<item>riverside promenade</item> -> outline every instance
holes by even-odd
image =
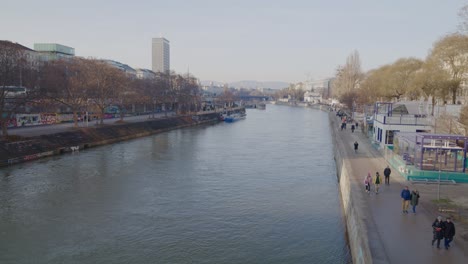
[[[368,172],[374,177],[377,170],[384,180],[383,171],[387,163],[379,151],[372,147],[367,137],[358,128],[353,134],[350,129],[344,130],[339,129],[340,122],[334,112],[330,112],[330,122],[334,140],[336,152],[339,159],[337,163],[338,171],[342,171],[340,182],[345,213],[347,218],[347,224],[350,243],[354,261],[360,263],[460,263],[468,263],[468,250],[467,243],[460,236],[460,232],[458,232],[448,251],[443,246],[443,240],[440,250],[431,245],[432,235],[431,225],[437,216],[433,211],[426,209],[424,201],[434,194],[428,195],[420,185],[413,185],[402,177],[393,167],[389,186],[382,184],[378,195],[374,193],[368,195],[364,189],[364,179]],[[416,215],[411,212],[407,214],[402,214],[400,193],[404,186],[409,186],[410,191],[417,188],[420,192],[422,205],[418,206]],[[359,144],[359,149],[355,154],[353,144],[356,140]],[[451,186],[444,186],[446,193]],[[349,185],[344,193],[343,185]]]

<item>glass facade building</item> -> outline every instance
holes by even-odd
[[[71,47],[65,46],[60,44],[50,43],[35,43],[34,46],[34,50],[40,53],[40,57],[42,61],[48,61],[62,59],[70,58],[74,56],[75,54],[75,49]]]

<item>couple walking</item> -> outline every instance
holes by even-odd
[[[416,213],[416,207],[418,204],[420,196],[418,191],[416,190],[410,191],[407,185],[401,192],[402,203],[402,207],[403,213],[408,213],[408,208],[410,203],[412,205],[412,209],[413,213]]]
[[[447,249],[448,250],[455,234],[455,227],[450,217],[447,217],[445,222],[442,221],[442,217],[440,216],[439,215],[432,225],[433,231],[433,236],[432,245],[434,245],[434,242],[437,241],[437,248],[440,248],[440,242],[444,237],[444,243],[445,249]]]
[[[376,175],[374,179],[372,177],[369,171],[368,174],[366,177],[364,182],[366,191],[369,195],[371,192],[371,184],[374,184],[375,186],[375,193],[378,195],[381,182],[381,177],[379,173],[380,172],[376,172]]]

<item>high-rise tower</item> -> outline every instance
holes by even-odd
[[[155,72],[159,72],[168,73],[170,70],[170,47],[169,42],[167,39],[160,37],[162,38],[153,38],[152,41],[152,70]]]

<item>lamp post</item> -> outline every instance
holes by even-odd
[[[440,187],[441,175],[441,171],[439,167],[439,173],[438,188],[437,193],[438,201],[440,201]]]
[[[438,156],[440,148],[438,148],[437,151],[436,155],[437,159],[437,165],[439,166],[438,183],[438,188],[437,193],[438,201],[440,201],[440,189],[441,181],[440,183],[441,179],[441,171],[440,167],[441,168],[439,160],[439,156]]]

